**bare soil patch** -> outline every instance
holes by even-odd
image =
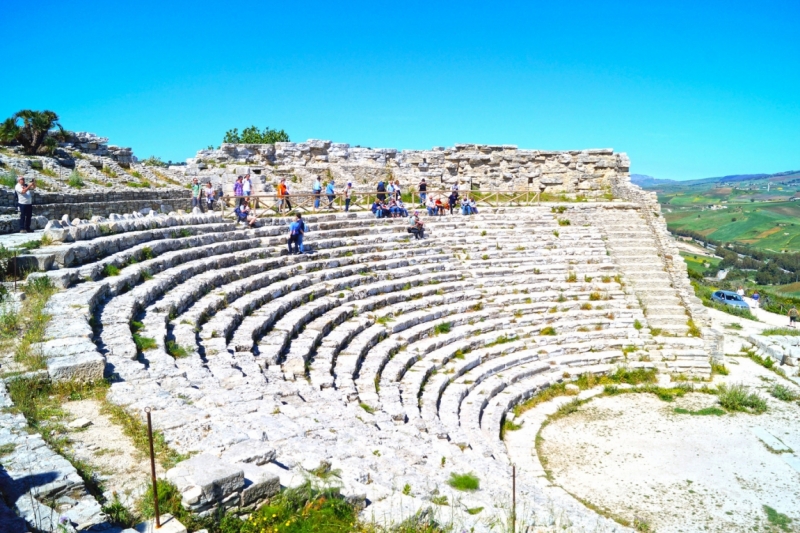
[[[768,399],[769,411],[761,416],[741,413],[703,416],[675,413],[676,408],[697,411],[717,405],[716,395],[693,393],[666,403],[650,393],[599,397],[584,405],[575,413],[553,421],[542,429],[539,448],[554,482],[575,496],[609,514],[634,523],[635,519],[660,533],[699,531],[729,532],[748,531],[800,531],[800,472],[789,463],[800,460],[800,405],[770,398],[767,390],[775,380],[788,384],[784,380],[744,358],[737,358],[724,382],[743,382]],[[783,442],[793,453],[773,453],[756,434],[762,429]],[[768,521],[765,505],[789,517],[793,521],[783,530]]]

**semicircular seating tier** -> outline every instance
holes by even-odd
[[[363,497],[372,518],[398,520],[431,503],[448,501],[455,516],[472,526],[502,513],[510,498],[511,465],[500,434],[508,410],[551,385],[587,373],[605,373],[622,364],[669,371],[708,373],[708,358],[701,339],[687,337],[687,318],[636,204],[602,202],[518,209],[499,209],[473,216],[427,217],[425,240],[412,239],[402,219],[377,220],[368,214],[309,215],[305,244],[313,254],[286,255],[287,218],[266,219],[264,228],[244,229],[216,220],[153,238],[137,238],[135,232],[106,236],[106,245],[85,248],[74,265],[45,273],[63,287],[47,305],[53,317],[42,347],[54,379],[111,378],[109,400],[136,414],[148,405],[168,444],[178,451],[209,454],[236,462],[244,450],[272,449],[271,461],[257,467],[289,486],[302,481],[304,473],[325,465],[340,471],[344,494]],[[538,479],[518,479],[518,497],[542,514],[553,508],[565,509],[573,524],[616,526]],[[481,490],[471,493],[457,492],[446,483],[451,473],[472,472],[480,479]],[[463,511],[480,507],[485,511],[475,516]]]

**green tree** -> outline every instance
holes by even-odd
[[[256,126],[250,126],[239,133],[238,128],[234,128],[227,131],[223,139],[223,143],[240,144],[274,144],[277,142],[289,142],[289,135],[283,130],[277,130],[266,127],[263,131],[259,131]]]
[[[70,135],[58,122],[59,118],[56,113],[48,110],[43,111],[21,110],[0,124],[0,144],[18,144],[22,146],[25,153],[29,155],[35,155],[41,151],[52,153],[57,144],[58,140],[66,140]]]

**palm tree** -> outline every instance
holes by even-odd
[[[51,150],[55,148],[55,138],[50,138],[50,130],[56,127],[60,130],[56,134],[63,134],[64,130],[58,122],[59,118],[56,113],[48,110],[43,111],[21,110],[0,124],[0,143],[8,144],[15,143],[22,145],[25,153],[29,155],[36,155],[43,146]]]

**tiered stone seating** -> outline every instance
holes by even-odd
[[[277,451],[275,461],[253,475],[277,475],[285,485],[297,481],[301,472],[325,462],[341,470],[346,493],[367,497],[367,512],[387,512],[400,502],[405,512],[422,507],[435,494],[457,502],[462,496],[446,484],[449,473],[474,471],[482,480],[482,490],[469,496],[472,507],[485,507],[487,515],[499,516],[508,491],[508,459],[499,433],[507,411],[552,383],[590,372],[609,372],[618,364],[657,364],[663,369],[686,370],[677,362],[697,354],[701,340],[684,337],[687,321],[660,275],[643,234],[633,240],[611,226],[638,215],[633,207],[617,206],[610,216],[601,204],[569,206],[565,213],[554,214],[548,206],[484,214],[426,219],[428,238],[415,241],[405,230],[405,220],[376,220],[368,214],[309,215],[305,244],[314,254],[287,257],[285,250],[286,219],[270,219],[262,228],[242,230],[215,221],[218,230],[149,241],[131,231],[113,253],[88,255],[81,265],[47,273],[65,287],[48,306],[65,319],[51,322],[44,347],[54,377],[89,379],[105,374],[113,379],[108,399],[134,412],[149,405],[168,443],[181,451],[207,452],[224,457],[233,446],[255,446],[266,440]],[[534,479],[518,481],[521,493],[541,502],[544,489]],[[138,352],[133,334],[155,340],[155,348]],[[652,320],[675,337],[652,337]],[[118,276],[101,277],[107,263],[121,268]],[[647,353],[654,363],[630,359],[632,350]],[[452,511],[474,526],[479,521],[455,507]],[[546,495],[572,508],[562,494]],[[634,252],[647,255],[634,267]],[[174,342],[186,356],[174,358]],[[583,518],[598,519],[586,509]]]

